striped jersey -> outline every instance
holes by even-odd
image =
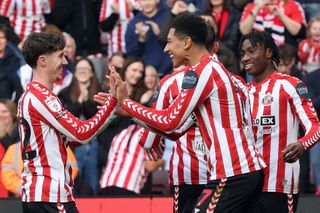
[[[127,98],[124,102],[123,109],[141,121],[146,123],[154,128],[170,133],[182,125],[192,112],[194,112],[198,122],[200,131],[209,151],[210,160],[208,165],[210,170],[211,180],[219,179],[247,173],[259,170],[265,166],[261,157],[254,146],[253,134],[251,127],[247,125],[246,118],[247,114],[245,109],[245,105],[242,100],[237,88],[232,81],[230,74],[218,61],[211,59],[210,55],[204,55],[199,64],[192,66],[192,69],[185,73],[182,83],[182,89],[179,95],[167,109],[161,110],[150,109]]]
[[[121,52],[125,53],[126,52],[125,45],[125,41],[124,36],[129,22],[133,17],[134,16],[130,8],[130,3],[126,0],[103,0],[100,12],[100,22],[108,18],[113,12],[111,5],[115,2],[119,5],[119,18],[111,32],[107,33],[108,49],[108,56],[110,57],[113,53],[117,52]]]
[[[210,176],[207,163],[207,154],[208,150],[201,135],[198,125],[194,124],[188,131],[188,132],[177,139],[173,144],[169,165],[169,182],[174,185],[191,184],[193,185],[198,184],[206,184]],[[184,75],[188,70],[188,66],[182,70],[165,76],[160,82],[159,89],[152,98],[154,109],[166,109],[180,93]],[[154,133],[146,129],[142,133],[140,140],[140,144],[146,148],[149,148],[160,143],[160,137]]]
[[[299,45],[298,52],[299,59],[302,65],[303,70],[309,72],[311,72],[315,70],[320,68],[320,47],[319,42],[316,42],[314,41],[310,38],[309,38],[301,41]]]
[[[0,15],[3,16],[8,17],[15,32],[19,36],[22,42],[31,32],[41,32],[46,23],[43,15],[51,12],[50,5],[50,0],[2,0],[0,3]]]
[[[258,31],[266,31],[270,33],[275,41],[276,41],[279,46],[285,43],[290,43],[287,36],[290,34],[286,29],[284,24],[279,17],[275,16],[272,12],[270,12],[268,7],[263,7],[258,13],[255,18],[255,21],[253,25],[253,30]],[[286,3],[282,1],[278,1],[275,5],[287,16],[294,21],[305,26],[306,22],[303,9],[299,3],[293,0],[288,0]],[[244,9],[240,22],[244,21],[250,14],[255,6],[255,3],[249,3]]]
[[[71,113],[64,109],[60,101],[55,94],[39,83],[35,82],[31,82],[19,100],[17,117],[19,121],[19,131],[21,139],[23,164],[22,179],[22,202],[49,202],[56,203],[73,201],[73,181],[71,177],[71,170],[70,165],[67,160],[67,153],[66,148],[69,142],[74,142],[84,143],[90,141],[95,135],[99,131],[106,125],[117,103],[116,99],[112,97],[108,98],[104,106],[90,119],[84,122],[72,115]]]
[[[267,166],[265,170],[265,177],[263,191],[269,192],[298,193],[299,172],[300,170],[298,161],[294,163],[285,163],[282,159],[282,151],[289,144],[299,141],[304,145],[305,149],[309,148],[320,139],[319,123],[316,112],[308,95],[308,91],[305,85],[299,80],[293,77],[279,73],[275,71],[266,79],[259,83],[249,83],[249,97],[250,99],[254,133],[256,140],[256,146],[259,152],[262,154]],[[299,123],[305,129],[305,136],[298,138]]]
[[[148,173],[145,167],[146,154],[144,149],[138,143],[139,139],[139,135],[143,129],[134,124],[123,130],[119,134],[115,136],[111,144],[108,156],[107,164],[105,170],[101,176],[100,183],[100,188],[104,188],[110,186],[115,186],[140,194],[145,182],[147,178]]]

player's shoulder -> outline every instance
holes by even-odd
[[[300,97],[304,98],[309,99],[309,96],[307,86],[299,79],[295,77],[289,75],[278,73],[279,78],[278,78],[283,87],[284,88],[288,91],[292,91],[289,93],[293,94],[297,93]]]
[[[180,78],[183,78],[184,74],[189,70],[189,67],[185,67],[181,69],[172,73],[168,74],[161,79],[160,84],[161,85],[162,85],[166,82],[168,81],[172,81]]]
[[[288,84],[288,83],[294,86],[300,83],[301,83],[303,82],[299,79],[293,76],[292,76],[278,72],[276,72],[274,78],[280,83],[284,83]]]

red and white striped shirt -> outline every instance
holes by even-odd
[[[304,71],[311,72],[319,68],[320,68],[320,49],[319,42],[314,41],[310,38],[309,38],[301,41],[299,45],[298,52],[299,59],[301,63],[304,70]]]
[[[199,129],[198,125],[192,125],[188,132],[177,139],[173,145],[169,168],[169,182],[174,185],[191,184],[206,184],[210,177],[207,162],[207,152],[209,151],[204,142]],[[185,74],[189,69],[189,66],[182,70],[165,76],[160,82],[159,89],[155,95],[153,104],[153,108],[160,110],[161,109],[166,109],[180,93],[183,79]],[[146,148],[158,145],[161,138],[154,133],[146,129],[142,133],[139,143]]]
[[[146,180],[148,173],[146,169],[144,164],[145,160],[147,160],[145,151],[138,143],[142,128],[135,125],[130,125],[128,128],[123,130],[116,136],[114,138],[111,145],[108,157],[107,165],[101,177],[100,182],[100,187],[103,188],[110,186],[115,186],[126,189],[135,193],[140,194]]]
[[[125,53],[126,52],[125,45],[125,40],[124,38],[128,23],[133,17],[134,16],[130,9],[130,3],[126,0],[103,0],[100,12],[100,22],[104,20],[110,16],[113,12],[111,5],[115,2],[119,5],[119,19],[113,29],[110,33],[107,33],[108,43],[108,56],[110,56],[114,53],[117,52],[121,52]]]
[[[281,45],[288,42],[286,37],[290,33],[287,31],[285,26],[281,19],[270,12],[267,6],[261,9],[255,17],[255,21],[253,25],[253,30],[258,31],[267,31],[271,34],[273,38],[277,43],[279,45]],[[299,3],[293,0],[289,0],[285,2],[281,1],[277,1],[276,5],[282,12],[292,20],[302,25],[306,25],[306,22],[303,9]],[[245,21],[252,11],[255,6],[255,3],[249,3],[244,9],[240,22]]]
[[[73,183],[70,164],[67,163],[67,153],[66,149],[68,142],[76,141],[82,143],[90,141],[95,135],[99,131],[106,125],[117,104],[117,100],[113,97],[109,97],[104,106],[90,119],[84,122],[73,116],[69,111],[65,110],[57,96],[42,85],[36,82],[31,82],[19,100],[17,116],[19,120],[19,131],[22,143],[23,170],[22,175],[22,202],[51,202],[56,203],[73,201]]]
[[[22,42],[31,32],[41,32],[45,24],[44,14],[50,13],[51,9],[50,8],[50,2],[47,0],[2,0],[0,3],[0,15],[8,17],[15,32],[19,36]]]
[[[124,102],[123,109],[133,116],[141,121],[146,123],[154,128],[170,133],[181,126],[193,111],[199,124],[200,131],[209,150],[210,158],[209,165],[211,177],[209,178],[212,180],[243,174],[259,170],[265,166],[261,157],[254,147],[253,134],[251,128],[246,123],[245,114],[245,107],[229,73],[219,62],[211,59],[211,56],[207,55],[202,58],[200,63],[192,67],[192,70],[187,72],[184,76],[182,84],[182,91],[169,107],[164,110],[158,110],[147,108],[127,98]]]
[[[282,151],[289,144],[299,141],[304,145],[305,149],[309,148],[320,139],[319,123],[315,109],[314,109],[306,87],[301,81],[293,77],[279,73],[275,71],[266,79],[259,83],[253,83],[249,84],[249,97],[250,99],[254,133],[256,140],[256,146],[259,152],[262,154],[267,166],[265,170],[265,177],[263,191],[270,192],[293,193],[298,193],[298,187],[300,166],[298,161],[294,163],[285,163],[282,159]],[[305,136],[298,139],[298,135],[299,123],[305,130]]]

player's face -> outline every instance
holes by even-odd
[[[86,83],[90,81],[94,74],[91,66],[86,60],[82,60],[78,62],[75,68],[75,74],[74,72],[75,77],[78,81],[80,83]]]
[[[130,85],[136,85],[143,76],[144,68],[143,64],[140,62],[135,62],[131,64],[127,67],[127,68],[125,72],[125,82],[126,82]]]
[[[13,119],[5,104],[1,103],[0,104],[0,119],[6,127],[11,126],[13,123]]]
[[[267,67],[269,67],[268,65],[269,61],[267,60],[267,56],[266,49],[258,43],[255,47],[251,44],[250,40],[246,39],[242,44],[240,58],[241,56],[241,64],[242,62],[244,68],[247,73],[253,76],[257,76],[264,72]]]
[[[61,78],[63,70],[63,66],[68,64],[68,63],[64,55],[64,51],[63,50],[59,50],[50,54],[46,55],[47,66],[49,78],[50,78],[52,82],[59,81],[61,80]]]
[[[169,31],[167,38],[167,43],[164,49],[164,53],[165,51],[170,57],[173,63],[174,67],[178,67],[185,64],[186,59],[185,50],[185,38],[179,38],[175,36],[175,29],[171,28]]]
[[[311,26],[310,29],[310,36],[314,41],[318,41],[319,43],[320,39],[320,21],[314,21]]]

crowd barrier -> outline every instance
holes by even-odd
[[[172,213],[172,198],[164,197],[147,197],[145,198],[77,198],[76,203],[80,213],[142,213]],[[320,213],[320,198],[313,196],[300,196],[297,213]],[[18,199],[0,199],[0,213],[22,213],[21,201]]]

